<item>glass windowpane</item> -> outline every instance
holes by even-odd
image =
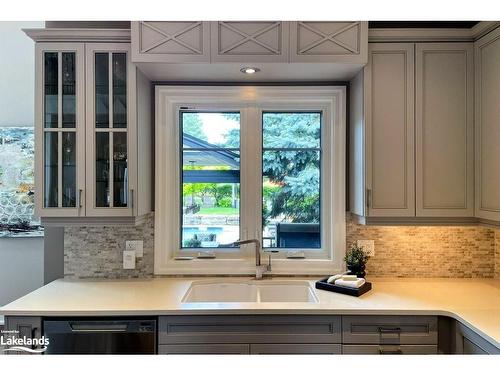
[[[274,112],[263,114],[263,158],[262,162],[263,174],[262,186],[263,208],[263,246],[269,248],[321,248],[321,212],[320,208],[321,192],[321,113],[292,113]]]
[[[62,128],[75,128],[76,124],[76,98],[75,93],[76,89],[75,56],[75,52],[71,52],[67,53],[62,53]]]
[[[109,53],[96,53],[95,56],[95,128],[109,128]]]
[[[116,53],[112,54],[113,64],[113,128],[127,128],[127,96],[126,73],[127,68],[126,65],[126,53]]]
[[[230,244],[240,238],[240,156],[239,151],[240,139],[240,114],[228,112],[213,113],[199,112],[181,112],[181,123],[183,134],[182,167],[182,177],[183,181],[181,203],[182,221],[181,248],[215,248]]]
[[[63,132],[62,135],[62,207],[76,207],[76,132]]]
[[[58,132],[45,132],[44,135],[44,207],[58,207]]]
[[[109,132],[98,132],[96,135],[96,165],[95,169],[96,179],[96,207],[110,207],[109,173],[109,166],[110,162],[109,155]]]
[[[48,52],[44,54],[44,128],[58,128],[58,52]]]
[[[113,135],[113,203],[114,207],[126,207],[128,198],[128,179],[127,156],[127,136],[126,132],[114,132]]]

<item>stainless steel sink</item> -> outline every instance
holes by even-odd
[[[264,281],[197,281],[193,282],[181,301],[187,303],[208,303],[213,302],[217,303],[240,302],[261,303],[270,302],[274,303],[279,302],[298,302],[317,303],[318,299],[314,290],[308,281],[282,281],[266,280]]]

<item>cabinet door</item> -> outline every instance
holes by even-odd
[[[499,66],[500,56],[500,29],[499,27],[474,43],[475,47],[475,100],[476,180],[476,216],[485,219],[500,221],[500,169],[499,165],[500,157],[500,107],[499,103],[500,91],[500,70]]]
[[[473,216],[474,193],[473,154],[473,49],[472,43],[425,43],[416,45],[416,208],[416,216],[463,217]]]
[[[12,336],[16,338],[39,339],[42,337],[42,319],[39,317],[11,317],[7,316],[5,319],[5,330],[13,333],[4,334],[7,340],[7,336]],[[13,354],[27,354],[26,352],[18,351],[6,352],[6,353]],[[29,349],[42,349],[41,347],[37,346],[33,346]]]
[[[85,216],[85,210],[83,198],[85,179],[85,157],[84,140],[85,136],[84,59],[84,44],[64,43],[36,43],[36,74],[35,131],[36,152],[35,183],[37,189],[35,196],[37,215],[41,217],[57,216],[63,217]]]
[[[369,60],[364,73],[366,95],[365,99],[366,133],[365,137],[366,159],[365,166],[366,170],[367,206],[368,216],[415,216],[414,183],[414,44],[369,44]]]
[[[368,23],[357,21],[351,22],[347,21],[343,22],[318,22],[300,21],[290,23],[290,62],[345,63],[349,63],[366,64],[367,60],[368,32]]]
[[[134,114],[135,110],[135,68],[130,62],[130,45],[125,43],[112,44],[101,43],[86,45],[87,97],[87,115],[86,128],[87,152],[86,156],[87,174],[87,216],[132,216],[133,191],[131,182],[136,174],[134,164],[136,148],[134,143],[136,139]]]
[[[243,63],[264,62],[288,62],[289,56],[289,23],[281,21],[257,21],[253,22],[247,21],[242,22],[236,21],[217,21],[211,23],[211,62],[239,62]]]
[[[267,354],[271,355],[282,354],[289,354],[293,355],[300,354],[341,354],[341,344],[250,344],[250,354]]]
[[[175,21],[133,21],[131,25],[132,62],[153,62],[176,63],[191,62],[198,63],[203,62],[207,63],[210,62],[210,22],[194,21],[179,22]]]

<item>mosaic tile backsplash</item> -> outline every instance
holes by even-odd
[[[64,235],[64,271],[65,277],[72,278],[129,278],[148,277],[153,275],[154,269],[154,215],[150,214],[143,224],[135,227],[127,226],[110,226],[66,227]],[[139,240],[143,239],[143,258],[136,258],[136,270],[123,270],[123,252],[126,240]]]
[[[496,229],[495,232],[495,278],[499,278],[500,280],[500,229]]]
[[[375,256],[368,262],[367,275],[379,277],[427,277],[500,278],[500,230],[476,226],[422,226],[360,226],[348,218],[347,225],[347,244],[351,243],[359,239],[375,239]],[[65,276],[72,278],[126,278],[149,277],[153,275],[154,267],[153,245],[154,239],[154,219],[152,214],[142,225],[135,227],[69,227],[65,229]],[[122,270],[122,253],[126,240],[142,239],[144,240],[144,257],[137,260],[136,270]]]

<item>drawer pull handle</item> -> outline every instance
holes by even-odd
[[[381,347],[379,349],[379,354],[384,355],[399,355],[403,354],[401,348],[399,348],[391,350],[385,349]]]
[[[378,329],[380,334],[400,334],[401,332],[401,328],[399,327],[379,327]]]

